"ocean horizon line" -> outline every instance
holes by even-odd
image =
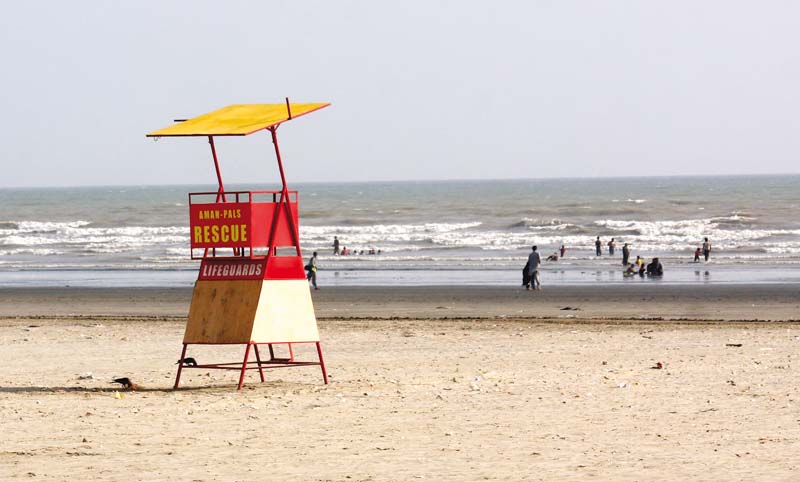
[[[374,180],[308,181],[291,181],[288,185],[309,185],[313,186],[342,185],[391,184],[436,183],[524,182],[529,181],[598,181],[662,179],[666,180],[673,179],[747,178],[800,177],[800,172],[774,172],[776,173],[690,174],[638,175],[616,176],[580,176],[558,177],[486,178],[412,179],[399,179],[395,180],[379,179]],[[13,190],[85,189],[155,187],[215,186],[214,182],[208,183],[188,183],[116,184],[54,185],[38,185],[0,186],[0,190],[15,191]],[[280,184],[276,181],[272,182],[229,181],[225,183],[230,186]]]

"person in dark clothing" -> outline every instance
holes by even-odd
[[[602,244],[599,236],[598,235],[595,242],[596,252],[596,256],[601,256],[602,252]]]
[[[653,258],[652,262],[647,265],[647,276],[663,276],[663,267],[660,262],[658,258]]]
[[[528,264],[527,262],[522,271],[522,286],[528,287],[530,283],[530,281],[529,262]]]
[[[333,248],[333,254],[335,255],[339,255],[340,251],[340,243],[337,236],[334,237]]]
[[[622,250],[622,258],[623,256],[622,262],[623,266],[627,266],[629,264],[630,250],[628,243],[624,243]]]

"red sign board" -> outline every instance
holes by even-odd
[[[204,258],[201,263],[198,279],[203,280],[259,280],[264,279],[266,259],[251,259],[247,258],[237,259],[218,259]]]
[[[190,220],[191,248],[221,248],[228,247],[241,248],[250,246],[252,231],[250,209],[250,203],[229,203],[201,204],[190,204]]]

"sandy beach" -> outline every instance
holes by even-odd
[[[317,366],[268,371],[265,384],[251,371],[243,391],[235,391],[236,374],[187,370],[180,391],[172,390],[190,292],[185,289],[0,289],[0,342],[3,348],[0,382],[0,480],[237,480],[358,481],[455,480],[754,480],[791,481],[800,479],[800,388],[800,288],[791,285],[618,288],[572,287],[533,293],[506,287],[326,289],[313,293],[331,382],[324,386]],[[198,347],[192,355],[203,361],[234,361],[241,355],[240,347]],[[110,379],[127,375],[144,388],[134,392],[117,391]],[[314,358],[306,348],[299,355]]]

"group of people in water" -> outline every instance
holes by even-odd
[[[628,277],[638,276],[643,277],[661,277],[664,273],[664,269],[659,257],[654,257],[649,264],[640,256],[636,256],[636,260],[630,263],[631,251],[631,246],[627,242],[622,245],[622,264],[624,268],[623,276]],[[523,270],[523,285],[529,290],[541,290],[538,267],[541,263],[541,258],[537,246],[533,246],[527,262]],[[694,253],[694,262],[699,262],[701,254],[707,262],[710,256],[711,246],[709,239],[705,237],[701,247],[697,248]],[[566,252],[566,247],[562,244],[558,251],[546,257],[546,261],[552,262],[559,261],[559,256],[563,258]],[[606,243],[609,256],[614,256],[616,251],[616,241],[614,237]],[[598,235],[595,241],[596,256],[602,256],[603,243]]]
[[[658,257],[654,257],[649,264],[645,265],[645,260],[638,255],[634,263],[629,263],[623,274],[626,277],[635,276],[637,273],[640,277],[649,276],[658,277],[663,276],[663,267]]]
[[[377,255],[381,254],[381,250],[371,247],[366,250],[351,250],[344,245],[340,245],[340,241],[338,240],[338,236],[334,236],[333,247],[333,255],[345,256],[352,255]]]

